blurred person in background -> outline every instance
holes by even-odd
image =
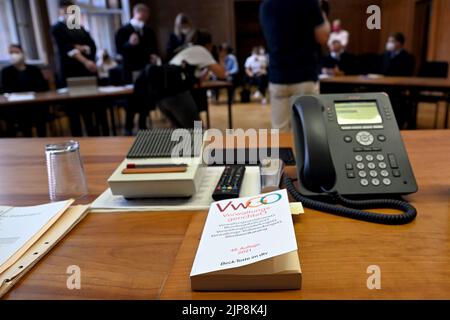
[[[167,59],[169,60],[186,46],[192,43],[193,38],[195,34],[195,30],[192,25],[191,21],[188,16],[183,13],[179,13],[175,19],[173,32],[170,35],[169,40],[167,46]]]
[[[26,64],[25,54],[21,46],[17,44],[13,44],[9,46],[10,65],[3,68],[0,75],[1,91],[5,93],[44,92],[49,90],[48,82],[44,77],[40,69],[32,65]],[[43,108],[28,108],[25,113],[19,108],[14,108],[5,111],[4,116],[7,123],[7,136],[14,136],[19,130],[26,137],[32,137],[32,127],[35,126],[39,137],[46,137],[46,117],[48,114],[48,110]]]
[[[332,26],[332,31],[329,38],[328,42],[328,46],[331,52],[332,45],[335,40],[338,40],[341,44],[344,49],[347,48],[349,42],[349,38],[350,36],[349,32],[343,29],[342,30],[341,20],[337,19],[333,21]]]
[[[318,76],[319,70],[318,44],[323,46],[327,44],[331,26],[322,10],[318,0],[263,0],[260,9],[260,19],[264,35],[268,46],[270,62],[269,67],[270,95],[272,106],[272,127],[283,132],[289,131],[291,127],[291,112],[290,98],[295,95],[319,94]]]
[[[153,29],[147,26],[150,16],[150,10],[147,5],[140,3],[134,6],[133,11],[133,17],[129,23],[119,29],[116,35],[116,45],[118,53],[122,56],[125,82],[128,83],[133,83],[133,74],[143,70],[148,63],[159,61],[156,37]]]
[[[246,59],[245,65],[246,81],[248,84],[257,86],[257,90],[252,97],[255,99],[262,99],[262,103],[266,105],[266,93],[268,85],[267,57],[265,55],[261,55],[260,48],[258,47],[254,47],[251,56]]]

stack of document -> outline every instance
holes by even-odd
[[[0,298],[30,269],[58,243],[76,224],[84,218],[88,211],[88,206],[82,206],[70,207],[74,200],[65,201],[30,207],[4,207],[0,206]]]

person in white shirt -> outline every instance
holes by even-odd
[[[258,88],[254,95],[255,100],[262,97],[262,103],[265,104],[267,99],[265,98],[268,85],[267,58],[265,54],[261,56],[259,47],[254,47],[252,51],[252,56],[248,57],[245,63],[245,68],[247,83],[251,85],[256,85]]]
[[[213,47],[211,35],[207,32],[197,31],[193,41],[194,45],[186,48],[174,56],[168,65],[180,67],[183,71],[183,77],[185,77],[183,88],[169,88],[172,94],[163,98],[158,101],[158,105],[160,109],[172,122],[176,127],[185,128],[194,128],[194,121],[200,121],[199,110],[204,109],[198,104],[205,100],[207,104],[206,92],[202,92],[198,90],[193,90],[195,83],[198,83],[207,78],[210,72],[214,73],[217,78],[222,79],[226,79],[225,62],[225,56],[221,54],[219,63],[215,60],[211,53]],[[201,93],[201,96],[196,95]]]
[[[331,49],[334,41],[339,41],[342,45],[344,49],[348,46],[349,40],[349,36],[350,36],[348,31],[342,29],[341,22],[339,19],[337,19],[333,21],[332,26],[332,31],[329,38],[328,43],[328,47]]]

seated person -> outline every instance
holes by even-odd
[[[43,92],[49,90],[48,84],[39,68],[25,63],[25,55],[21,45],[14,44],[9,46],[9,52],[11,65],[4,68],[1,72],[1,85],[3,93]],[[47,113],[35,108],[28,108],[23,112],[17,108],[8,113],[11,120],[25,136],[31,137],[32,133],[32,125],[36,126],[38,135],[42,137],[46,137],[46,124],[45,117]]]
[[[267,68],[268,68],[266,55],[262,56],[260,53],[260,48],[256,47],[252,49],[252,56],[248,57],[245,63],[245,67],[246,77],[248,84],[252,85],[256,85],[258,87],[258,91],[255,92],[254,97],[256,99],[262,97],[263,104],[266,103],[265,97],[268,85],[268,73]]]
[[[228,82],[229,81],[233,82],[234,85],[237,81],[237,77],[239,73],[239,65],[236,57],[233,53],[233,50],[229,44],[225,43],[221,45],[220,50],[220,55],[225,57],[225,69]]]
[[[407,52],[404,48],[405,38],[402,33],[394,33],[390,35],[386,44],[386,51],[382,57],[382,74],[389,76],[413,76],[415,63],[414,60],[414,56]],[[391,87],[386,90],[390,97],[398,125],[400,129],[404,128],[406,124],[413,123],[413,119],[414,115],[413,111],[413,107],[409,102],[408,93],[394,87]]]
[[[198,102],[194,98],[193,94],[196,95],[199,90],[195,88],[203,78],[208,77],[210,72],[214,73],[218,79],[226,79],[226,74],[224,66],[224,61],[217,62],[211,53],[212,47],[212,38],[210,34],[206,32],[197,31],[193,39],[194,45],[181,50],[167,65],[160,66],[156,65],[148,65],[138,78],[136,82],[133,97],[136,101],[147,101],[151,104],[157,104],[162,112],[169,118],[175,127],[182,128],[194,128],[194,121],[200,121]],[[206,101],[206,92],[203,92],[203,96]]]
[[[337,76],[342,75],[348,74],[352,74],[354,69],[353,64],[354,66],[355,57],[347,52],[344,47],[339,40],[334,40],[331,45],[330,50],[330,54],[322,59],[322,74]]]
[[[415,63],[414,56],[409,53],[404,49],[405,39],[404,34],[396,32],[390,35],[387,41],[386,46],[386,50],[382,57],[382,74],[389,76],[412,76],[414,72]]]

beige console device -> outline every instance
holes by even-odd
[[[174,140],[173,129],[153,129],[139,132],[136,140],[126,158],[119,166],[108,180],[109,185],[113,194],[131,199],[136,198],[161,198],[190,197],[195,194],[200,185],[202,177],[202,156],[204,136],[201,130],[188,130],[189,134]],[[178,157],[172,157],[175,149]]]

